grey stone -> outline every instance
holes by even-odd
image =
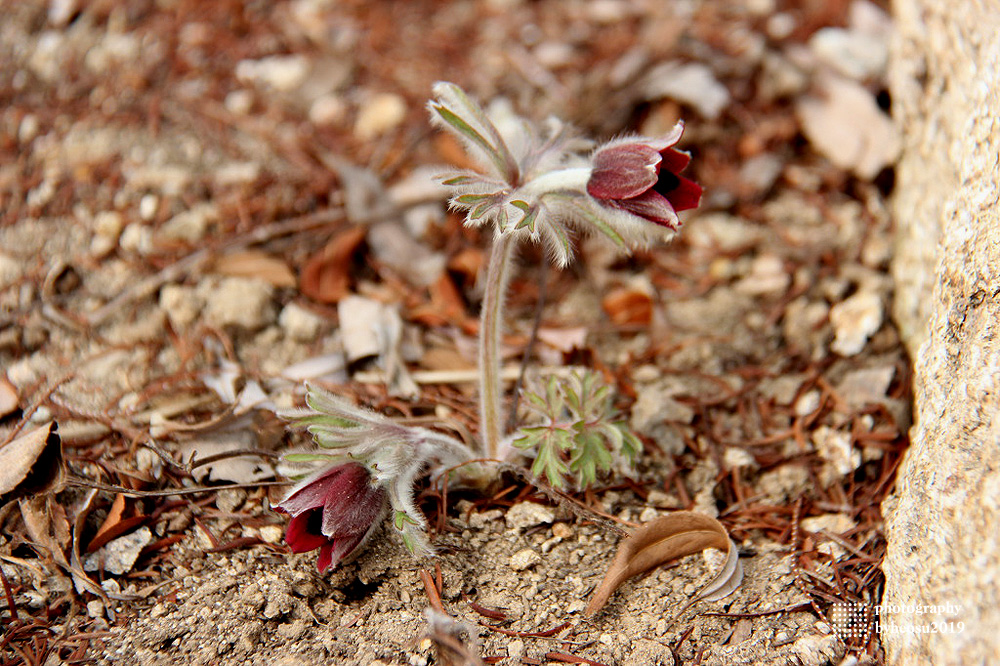
[[[890,64],[890,83],[895,114],[903,131],[903,154],[898,168],[894,211],[899,229],[897,255],[892,263],[896,286],[895,316],[914,361],[916,425],[911,430],[911,445],[900,468],[895,495],[884,503],[888,548],[883,567],[887,582],[882,606],[901,610],[882,614],[882,636],[889,664],[991,663],[1000,650],[1000,541],[995,536],[1000,513],[1000,301],[1000,213],[998,209],[998,155],[1000,139],[996,110],[1000,105],[1000,14],[995,3],[901,0],[893,4],[898,31]],[[964,622],[964,631],[951,633],[912,632],[905,629],[951,620]],[[903,605],[945,605],[962,606],[959,614],[914,614]],[[884,631],[893,624],[904,631]]]

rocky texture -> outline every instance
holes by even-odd
[[[1000,216],[997,209],[1000,126],[994,113],[1000,103],[1000,5],[996,2],[941,3],[936,0],[900,0],[894,3],[899,33],[895,43],[891,82],[893,102],[905,135],[895,203],[900,248],[893,268],[897,283],[895,314],[915,362],[915,404],[917,415],[911,447],[901,467],[896,496],[885,503],[889,546],[884,568],[887,581],[883,604],[961,605],[960,613],[919,616],[909,612],[885,613],[882,634],[889,664],[989,663],[1000,651],[1000,544],[995,535],[1000,512],[1000,329]],[[965,621],[964,631],[953,633],[895,633],[892,625],[903,630],[942,620]]]

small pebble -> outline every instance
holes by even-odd
[[[241,81],[270,87],[282,92],[289,92],[299,87],[305,80],[309,72],[309,61],[303,56],[297,55],[267,57],[257,60],[243,60],[238,63],[235,70],[236,78]]]
[[[324,322],[323,318],[309,310],[293,302],[286,305],[279,316],[279,324],[285,333],[290,339],[301,342],[310,342],[316,339]]]
[[[199,316],[203,307],[203,300],[196,292],[194,288],[180,285],[169,284],[162,287],[160,291],[159,306],[166,314],[172,326],[176,332],[181,332],[191,325]]]
[[[139,206],[139,216],[144,221],[149,221],[153,219],[159,207],[159,198],[153,194],[146,194],[140,199]]]
[[[532,549],[524,549],[511,556],[510,561],[511,568],[515,571],[523,571],[528,569],[539,563],[542,559],[539,553]]]
[[[542,505],[534,502],[521,502],[510,507],[507,511],[505,518],[507,525],[512,528],[523,530],[541,524],[545,524],[553,522],[555,516],[551,508]]]
[[[103,617],[104,611],[104,603],[99,599],[95,599],[88,602],[86,606],[88,616],[95,618]]]
[[[402,97],[389,93],[382,93],[374,96],[359,109],[354,129],[355,135],[362,140],[370,140],[382,135],[397,127],[405,119],[406,111],[406,104]]]
[[[253,95],[251,91],[247,90],[235,90],[228,93],[224,100],[224,105],[227,110],[237,115],[246,115],[251,111],[253,103]]]
[[[347,112],[347,107],[343,99],[335,95],[329,94],[320,97],[315,100],[310,107],[309,112],[309,120],[316,125],[326,126],[335,124],[344,119]]]
[[[272,323],[275,318],[273,299],[274,289],[270,284],[262,280],[252,278],[228,277],[219,281],[209,280],[203,281],[198,287],[198,293],[204,298],[206,303],[204,311],[205,317],[210,324],[221,327],[229,326],[249,331],[256,331]]]
[[[813,390],[804,394],[796,401],[793,409],[796,416],[800,417],[804,417],[816,411],[820,404],[821,396],[819,391]]]
[[[210,224],[218,219],[218,209],[214,204],[200,203],[187,210],[178,214],[165,223],[160,233],[164,239],[196,243],[204,237],[208,230]]]
[[[884,317],[884,309],[882,301],[878,294],[862,291],[833,306],[830,311],[830,320],[836,336],[831,346],[832,350],[842,356],[853,356],[861,352],[870,337],[881,327]]]
[[[564,539],[572,537],[574,533],[572,527],[565,523],[557,523],[552,526],[552,532],[555,537],[563,538]]]
[[[652,507],[645,507],[640,514],[638,519],[639,523],[647,523],[652,521],[656,519],[659,515],[656,509]]]

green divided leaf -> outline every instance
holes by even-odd
[[[532,471],[537,475],[547,478],[551,484],[560,488],[570,474],[578,487],[583,488],[596,482],[599,475],[610,470],[617,455],[633,463],[642,449],[641,441],[631,432],[614,407],[610,387],[604,384],[599,373],[587,371],[563,379],[552,375],[546,380],[544,396],[531,392],[525,392],[526,406],[544,418],[546,424],[521,428],[521,436],[512,443],[515,447],[524,450],[536,449],[536,456]]]
[[[584,430],[575,437],[575,445],[570,463],[570,470],[576,473],[580,488],[596,483],[597,473],[609,470],[613,460],[611,453],[598,433],[592,431]]]

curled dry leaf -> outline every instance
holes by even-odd
[[[10,500],[29,495],[34,495],[50,490],[62,480],[62,458],[61,443],[55,422],[50,422],[16,438],[0,449],[0,506]]]
[[[364,240],[367,232],[366,228],[354,226],[339,232],[318,252],[311,257],[302,270],[300,288],[303,294],[319,302],[326,303],[336,303],[350,293],[351,278],[350,273],[352,256]]]
[[[734,590],[742,579],[742,569],[736,550],[723,526],[716,520],[706,515],[694,512],[682,511],[661,517],[642,526],[621,542],[617,553],[603,580],[593,594],[585,610],[586,615],[593,616],[605,605],[617,588],[629,578],[648,571],[668,561],[696,553],[707,548],[715,548],[727,553],[727,558],[723,570],[705,589],[700,598],[713,600],[722,598]]]

